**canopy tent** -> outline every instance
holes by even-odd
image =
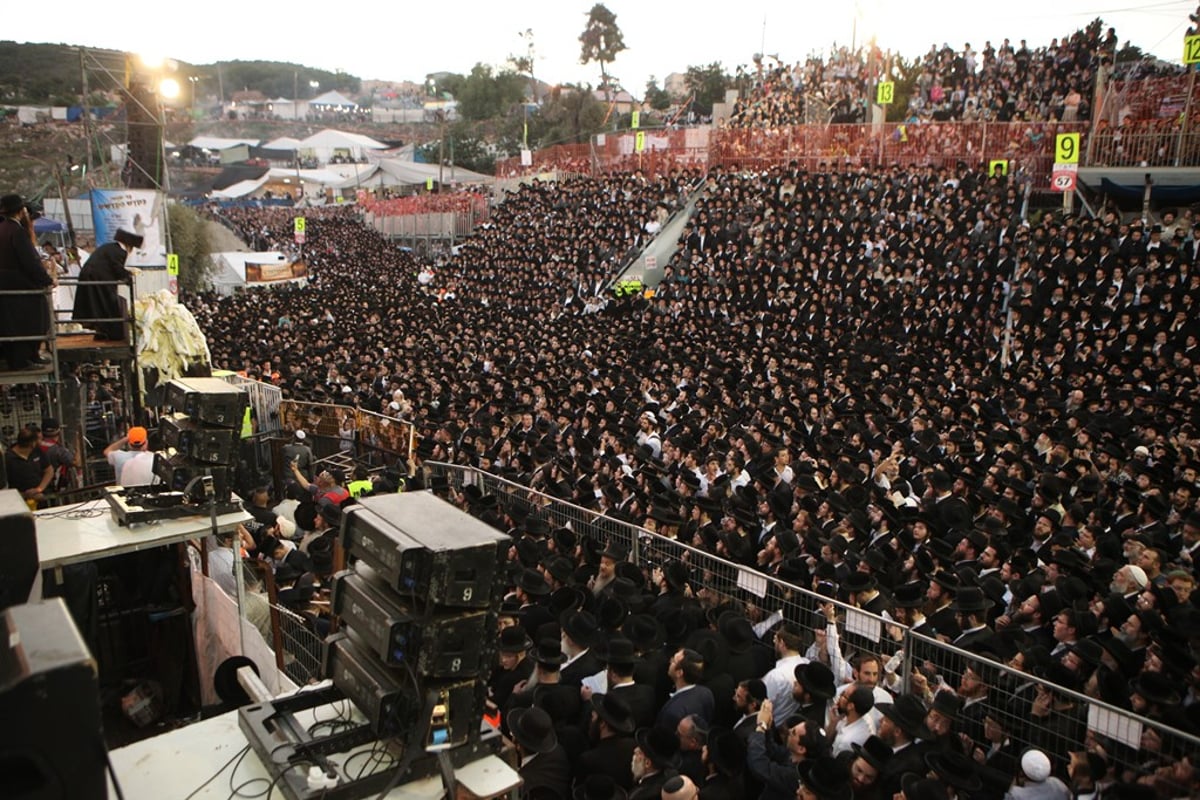
[[[52,233],[61,233],[66,231],[66,226],[57,220],[43,216],[34,221],[34,233],[39,236]]]
[[[262,145],[264,149],[284,151],[294,151],[298,149],[301,144],[300,140],[290,137],[285,136],[270,141]]]
[[[302,156],[313,156],[323,163],[327,163],[336,155],[348,160],[363,160],[368,152],[387,150],[387,145],[364,135],[339,131],[332,129],[325,129],[299,142],[297,149]]]
[[[237,288],[269,285],[283,282],[306,281],[306,271],[298,265],[294,266],[287,256],[280,252],[269,252],[222,252],[213,254],[212,258],[216,268],[211,278],[213,288],[220,294],[229,295]],[[297,273],[295,278],[286,276]],[[248,279],[248,271],[252,273]]]
[[[331,169],[309,169],[271,168],[258,177],[248,178],[219,189],[215,189],[210,196],[216,199],[231,199],[251,197],[262,191],[267,184],[284,184],[288,186],[301,186],[306,197],[322,193],[327,189],[338,190],[362,185],[377,169],[369,165],[356,165],[360,171],[357,181],[352,173],[348,176]],[[342,170],[353,170],[355,165],[340,165]]]
[[[440,178],[447,183],[491,183],[495,177],[471,171],[464,168],[444,166],[439,169],[439,165],[391,159],[378,161],[379,168],[390,178],[391,182],[385,182],[384,185],[424,185],[430,177],[436,182]]]
[[[188,143],[193,147],[206,150],[215,151],[224,150],[241,145],[252,146],[258,146],[260,139],[238,139],[207,136],[196,136]]]
[[[310,107],[331,107],[348,109],[357,108],[358,105],[344,96],[339,92],[334,89],[308,101]]]

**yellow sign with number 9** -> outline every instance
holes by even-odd
[[[1055,163],[1079,163],[1080,139],[1080,133],[1068,133],[1066,134],[1058,134],[1056,138],[1055,155]]]

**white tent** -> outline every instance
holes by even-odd
[[[273,150],[296,151],[300,146],[300,140],[290,137],[283,136],[261,145],[264,149]]]
[[[306,196],[321,195],[327,189],[339,190],[363,185],[378,169],[370,165],[363,164],[351,165],[335,165],[341,172],[330,169],[311,169],[271,168],[260,178],[241,181],[220,190],[214,190],[210,195],[215,199],[232,199],[255,196],[265,190],[264,186],[269,183],[279,183],[302,187]],[[356,166],[359,171],[357,181],[353,171]]]
[[[290,281],[274,281],[246,282],[246,264],[254,264],[266,266],[288,266],[289,258],[282,253],[277,251],[261,252],[247,252],[233,251],[216,253],[212,257],[216,268],[211,279],[215,290],[220,294],[229,295],[238,287],[268,286]],[[298,278],[293,281],[304,281],[306,278]]]
[[[387,182],[383,185],[424,185],[430,177],[437,182],[440,176],[447,184],[482,183],[491,183],[495,177],[471,171],[461,167],[444,166],[440,168],[437,164],[422,163],[392,159],[378,161],[379,168],[391,178],[391,182]]]
[[[312,155],[319,161],[327,164],[334,155],[359,161],[371,150],[386,150],[389,146],[359,133],[348,133],[325,128],[325,131],[319,131],[306,139],[302,139],[296,150],[299,150],[301,155]]]
[[[201,149],[213,151],[219,151],[242,145],[253,146],[258,146],[260,139],[237,139],[206,136],[197,136],[190,141],[189,145]]]
[[[309,107],[325,107],[350,108],[358,108],[357,104],[347,98],[338,91],[330,91],[308,101]]]

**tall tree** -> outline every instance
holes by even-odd
[[[694,97],[693,106],[696,113],[705,116],[711,115],[714,103],[723,101],[726,90],[732,81],[718,61],[705,66],[689,66],[686,72],[684,82],[689,93]]]
[[[655,110],[660,111],[665,111],[671,106],[671,98],[668,92],[658,86],[656,78],[652,75],[648,80],[645,89],[645,103]]]
[[[601,3],[597,3],[590,10],[585,28],[579,39],[582,45],[581,50],[580,63],[585,65],[596,61],[600,66],[602,82],[601,87],[605,94],[606,102],[611,103],[612,87],[607,66],[612,63],[618,54],[627,48],[623,40],[623,34],[616,22],[616,15]]]
[[[535,50],[534,33],[530,27],[517,35],[526,43],[526,53],[522,55],[509,55],[508,61],[514,71],[523,75],[528,75],[530,83],[530,96],[535,104],[539,102],[537,84],[535,76],[535,63],[536,55]]]

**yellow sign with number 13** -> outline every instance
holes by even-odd
[[[877,105],[883,105],[891,104],[894,100],[895,85],[893,81],[885,81],[879,83],[877,87]]]

